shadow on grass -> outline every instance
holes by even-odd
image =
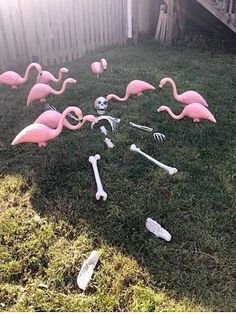
[[[10,174],[20,174],[25,178],[24,195],[33,185],[35,189],[30,201],[34,210],[51,221],[64,221],[73,228],[73,237],[79,236],[81,232],[89,227],[89,233],[95,250],[103,243],[116,248],[126,255],[131,256],[150,273],[153,290],[162,289],[172,297],[177,299],[186,298],[214,310],[232,310],[233,268],[233,252],[235,180],[235,168],[232,163],[235,159],[235,140],[232,136],[232,129],[235,125],[233,108],[230,104],[227,111],[218,105],[214,110],[218,121],[216,125],[206,122],[195,125],[189,120],[179,122],[171,120],[167,115],[155,113],[157,107],[163,100],[167,100],[178,110],[173,100],[169,101],[169,91],[148,93],[140,98],[134,97],[125,104],[110,104],[109,114],[123,119],[116,134],[111,136],[116,146],[111,150],[106,149],[101,136],[92,134],[88,126],[79,132],[64,130],[62,136],[54,140],[44,149],[29,144],[9,148],[10,140],[29,119],[25,109],[21,109],[12,97],[4,111],[5,116],[11,116],[2,126],[3,132],[8,132],[9,140],[3,139],[1,175]],[[77,91],[73,86],[60,100],[60,104],[51,103],[59,108],[78,103],[77,99],[85,99],[81,107],[85,113],[93,113],[93,100],[99,96],[100,89],[112,90],[114,82],[108,83],[109,78],[105,77],[98,82],[87,74],[82,79],[89,80],[85,84],[78,73],[72,70],[72,76],[81,80],[81,91],[78,97]],[[98,163],[104,187],[108,194],[107,202],[95,200],[96,186],[91,166],[88,161],[88,157],[97,153],[103,158]],[[129,146],[134,142],[144,151],[165,163],[178,168],[179,172],[171,177],[140,156],[129,151]],[[145,221],[148,216],[161,223],[173,236],[171,243],[156,239],[145,230]],[[129,121],[158,128],[155,130],[166,134],[168,140],[162,144],[155,142],[150,134],[129,128]],[[155,77],[155,73],[149,73],[149,62],[146,71],[143,69],[142,79],[151,81],[148,77]],[[123,78],[115,80],[118,92],[122,94]],[[36,105],[30,110],[31,117],[36,116],[41,109]],[[114,62],[116,53],[110,52],[110,57]],[[130,77],[135,77],[135,72],[127,65],[131,72]],[[130,55],[136,54],[130,47]],[[14,123],[17,115],[19,120]],[[93,83],[94,89],[90,90]]]

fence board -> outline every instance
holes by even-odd
[[[2,23],[4,23],[4,34],[3,32],[4,37],[5,47],[7,50],[7,52],[9,60],[11,60],[10,66],[14,65],[14,67],[17,63],[17,48],[13,34],[13,30],[14,30],[12,27],[10,13],[9,6],[9,2],[4,1],[1,5],[1,9],[0,16]]]
[[[108,43],[108,21],[107,8],[106,4],[107,2],[108,1],[104,0],[102,2],[101,10],[102,8],[102,17],[103,27],[104,41],[104,45],[107,45]]]
[[[85,33],[84,28],[85,23],[83,10],[82,1],[80,0],[77,2],[77,10],[78,22],[76,22],[76,24],[78,23],[79,32],[80,36],[79,35],[80,40],[79,42],[81,54],[81,56],[84,55],[84,54],[86,50]]]
[[[87,51],[103,47],[107,45],[121,44],[125,44],[127,39],[127,8],[126,6],[127,0],[21,0],[0,0],[0,50],[1,56],[0,65],[1,69],[23,63],[28,63],[33,60],[39,62],[44,66],[55,64],[61,64],[81,57]]]

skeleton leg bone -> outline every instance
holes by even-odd
[[[166,165],[158,161],[147,154],[141,151],[140,148],[139,148],[134,144],[133,143],[130,147],[130,150],[136,152],[137,152],[142,155],[146,158],[154,163],[158,166],[165,170],[170,174],[168,175],[172,175],[178,172],[178,170],[177,169]]]
[[[99,154],[94,155],[96,156],[91,156],[89,157],[89,161],[92,165],[96,182],[97,186],[97,188],[96,199],[98,200],[102,197],[104,201],[107,199],[107,194],[103,189],[103,188],[100,177],[98,170],[97,164],[97,160],[101,160],[99,159],[101,158]]]

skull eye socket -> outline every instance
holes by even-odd
[[[104,103],[106,106],[108,102],[106,101],[104,101]]]
[[[101,104],[101,101],[98,101],[98,104]]]

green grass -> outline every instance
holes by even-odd
[[[162,76],[170,76],[175,80],[180,91],[197,90],[205,96],[217,120],[216,124],[204,121],[197,125],[187,118],[180,121],[173,120],[165,113],[158,114],[155,109],[161,104],[168,104],[178,113],[182,107],[172,98],[170,88],[148,92],[141,97],[134,96],[125,103],[110,103],[107,113],[122,119],[116,134],[108,134],[116,146],[111,150],[107,149],[98,130],[92,132],[89,125],[76,133],[65,129],[60,137],[50,142],[46,148],[39,148],[35,145],[25,144],[12,147],[11,142],[19,131],[32,122],[44,109],[40,103],[35,103],[30,107],[26,107],[26,97],[34,80],[14,91],[6,86],[0,86],[0,131],[0,306],[2,311],[230,311],[236,310],[233,291],[235,280],[235,243],[236,153],[235,56],[231,54],[213,54],[197,50],[174,48],[166,50],[151,43],[135,47],[113,48],[87,55],[80,60],[68,64],[70,76],[77,79],[78,85],[69,87],[62,96],[48,98],[49,102],[61,110],[70,105],[79,105],[85,114],[94,114],[94,99],[112,92],[123,96],[127,82],[134,79],[141,79],[157,85]],[[83,261],[94,248],[100,251],[100,260],[87,290],[83,294],[77,287],[76,278]],[[99,167],[104,187],[108,194],[107,202],[95,200],[96,185],[88,156],[100,152]],[[178,168],[179,172],[172,177],[145,159],[129,150],[132,142],[159,161]],[[145,221],[148,216],[156,220],[172,233],[172,241],[168,243],[155,238],[145,228]],[[166,134],[167,140],[159,145],[150,134],[130,128],[129,121],[153,127],[157,131]],[[108,59],[109,68],[99,80],[90,73],[90,63],[103,56]],[[50,69],[55,73],[58,66]]]

